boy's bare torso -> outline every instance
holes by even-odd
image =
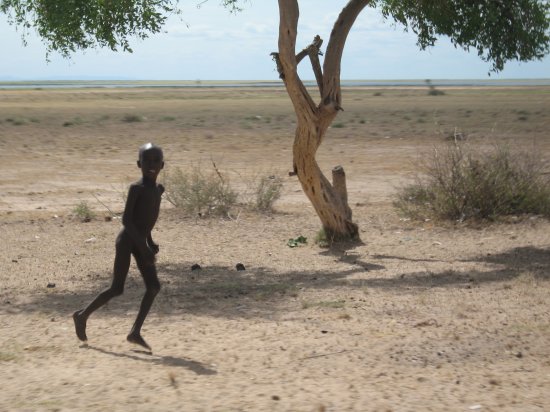
[[[131,216],[131,220],[136,229],[141,236],[145,237],[149,236],[156,223],[159,215],[161,200],[161,196],[164,191],[163,186],[152,182],[144,181],[144,179],[140,179],[139,181],[132,184],[130,190],[131,191],[135,191],[137,197],[133,207],[133,212]]]

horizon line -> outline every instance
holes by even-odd
[[[16,79],[0,76],[0,82],[5,83],[44,82],[156,82],[163,83],[178,82],[189,83],[212,82],[260,83],[284,83],[279,79],[183,79],[149,79],[145,78],[141,79],[132,78],[108,77],[95,78],[86,76],[82,77],[54,78],[34,78]],[[447,78],[412,77],[410,78],[352,78],[340,79],[341,82],[377,82],[434,81],[481,81],[488,82],[511,81],[535,81],[539,80],[546,81],[550,81],[550,77],[525,77],[491,78],[466,77],[456,78]],[[316,79],[302,79],[303,82],[316,82]]]

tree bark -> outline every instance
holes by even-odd
[[[297,124],[293,149],[293,166],[304,191],[320,219],[327,237],[330,241],[349,240],[359,240],[358,227],[352,220],[352,213],[347,201],[347,192],[343,168],[333,170],[333,184],[331,184],[321,171],[315,157],[325,134],[341,107],[340,68],[343,50],[347,36],[356,18],[363,8],[368,4],[370,0],[350,0],[342,11],[334,25],[329,42],[324,63],[324,74],[320,69],[317,56],[312,56],[312,48],[309,52],[321,95],[321,102],[316,105],[298,75],[297,68],[298,62],[305,56],[303,51],[296,57],[296,40],[299,11],[298,0],[279,0],[280,23],[279,30],[278,52],[275,57],[280,75],[283,80],[297,116]],[[316,37],[311,47],[322,42]]]
[[[337,166],[332,169],[332,184],[334,189],[337,194],[341,199],[345,206],[349,209],[348,200],[346,178],[345,172],[342,166]],[[348,213],[351,220],[351,208]]]

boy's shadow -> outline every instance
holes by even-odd
[[[200,362],[171,356],[153,355],[152,353],[144,351],[134,351],[137,353],[146,354],[148,357],[142,357],[134,355],[109,351],[101,348],[88,345],[83,345],[82,347],[87,349],[94,350],[101,353],[121,358],[125,358],[139,361],[152,363],[158,365],[163,365],[177,367],[183,367],[188,369],[198,375],[213,375],[217,374],[217,371],[208,367]]]

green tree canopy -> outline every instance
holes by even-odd
[[[29,30],[34,29],[46,45],[48,53],[55,51],[68,58],[76,50],[107,47],[114,51],[122,50],[131,52],[130,41],[135,38],[143,39],[161,31],[164,24],[169,16],[180,13],[179,0],[0,0],[0,11],[8,16],[8,22],[24,29],[23,38],[24,40]],[[220,3],[234,12],[239,10],[236,0],[225,0]]]
[[[482,59],[491,63],[494,71],[502,70],[506,62],[511,60],[526,61],[543,58],[549,51],[549,26],[550,6],[548,1],[524,0],[387,0],[378,2],[385,17],[389,17],[409,28],[418,36],[418,45],[423,49],[434,44],[439,36],[448,36],[454,45],[468,50],[473,47]]]
[[[473,47],[484,60],[492,63],[492,69],[499,72],[508,60],[528,61],[541,58],[549,53],[549,24],[550,6],[548,1],[522,0],[371,0],[368,6],[380,9],[385,17],[413,31],[418,37],[418,45],[423,49],[434,44],[439,36],[448,36],[455,46],[468,50]],[[43,40],[49,53],[55,51],[66,57],[77,50],[101,47],[107,47],[113,50],[131,51],[131,39],[142,39],[159,32],[169,16],[181,12],[179,0],[0,0],[0,11],[8,16],[9,22],[23,29],[23,39],[30,30],[34,30]],[[236,11],[245,6],[246,0],[224,0],[219,2],[231,11]],[[200,4],[206,0],[190,0]]]

